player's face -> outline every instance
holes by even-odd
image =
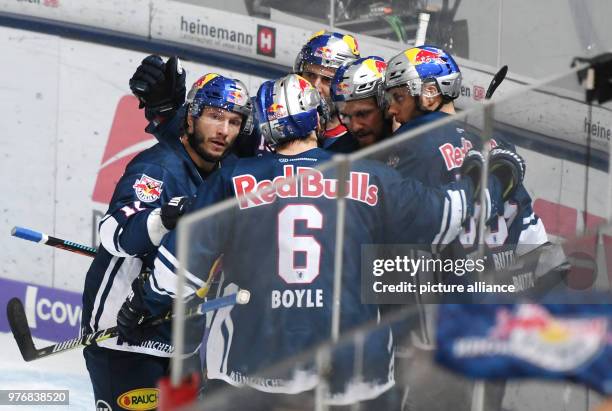
[[[336,69],[315,64],[309,64],[305,64],[304,69],[301,75],[313,85],[324,99],[329,103],[331,102],[330,91],[331,82],[335,74]]]
[[[384,113],[378,106],[375,98],[372,97],[363,99],[350,101],[345,103],[339,107],[339,115],[342,122],[356,139],[361,147],[368,146],[383,138],[384,130]]]
[[[401,124],[403,124],[418,116],[418,110],[415,98],[410,93],[409,89],[405,86],[397,86],[389,89],[385,91],[385,96],[388,106],[388,114]]]
[[[205,159],[215,161],[219,160],[232,144],[238,135],[242,124],[242,115],[223,109],[212,107],[205,107],[202,111],[200,117],[192,119],[189,131],[192,135],[189,142],[195,151]]]

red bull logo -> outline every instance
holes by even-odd
[[[229,93],[228,94],[227,99],[228,101],[236,104],[243,105],[246,103],[246,95],[240,91],[233,91]]]
[[[333,54],[333,51],[328,47],[320,47],[315,50],[314,55],[316,57],[318,57],[324,59],[331,59]]]
[[[152,202],[158,200],[161,194],[163,182],[159,180],[154,179],[150,177],[145,174],[143,174],[140,179],[136,180],[133,186],[136,194],[139,199],[144,202]]]
[[[342,82],[343,83],[339,83],[336,88],[336,93],[340,95],[350,94],[350,88],[349,84]]]
[[[366,67],[369,71],[372,74],[377,78],[381,78],[386,69],[387,66],[385,62],[380,61],[372,59],[368,59],[364,61],[364,67]]]
[[[440,53],[438,52],[420,48],[412,48],[405,51],[404,55],[405,54],[411,64],[416,65],[427,63],[444,63]]]
[[[286,108],[282,105],[275,103],[274,103],[268,107],[267,112],[267,116],[269,121],[275,120],[283,117],[287,116],[287,112]]]
[[[194,89],[199,89],[201,88],[211,80],[219,76],[219,75],[214,73],[210,73],[201,77],[197,80],[196,81],[193,86]]]
[[[307,80],[300,76],[296,76],[298,77],[298,87],[299,87],[301,92],[305,92],[306,90],[313,89],[313,87],[310,82],[307,81]]]

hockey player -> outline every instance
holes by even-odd
[[[160,138],[157,144],[136,156],[128,165],[115,190],[107,212],[99,226],[101,244],[86,277],[83,298],[82,327],[84,334],[115,326],[117,322],[117,314],[130,289],[131,284],[141,271],[150,269],[162,237],[176,226],[178,218],[183,214],[188,198],[210,173],[217,169],[241,129],[251,121],[251,107],[248,92],[243,82],[208,73],[195,82],[188,96],[188,112],[184,119],[186,132],[179,138]],[[130,398],[124,394],[137,389],[142,389],[151,409],[155,406],[157,399],[155,388],[157,380],[167,372],[172,346],[165,341],[143,333],[139,342],[135,344],[115,338],[84,349],[84,355],[93,386],[98,409],[128,409]],[[170,59],[166,72],[168,76],[185,75],[177,71],[177,59]]]
[[[322,30],[314,34],[304,45],[298,54],[294,66],[294,72],[301,75],[312,83],[319,92],[321,96],[325,97],[329,113],[324,113],[325,125],[325,130],[321,137],[321,147],[333,152],[348,153],[355,151],[358,147],[356,140],[340,122],[330,96],[330,83],[337,69],[343,64],[359,58],[360,56],[356,39],[350,35]],[[154,88],[152,99],[141,100],[142,104],[146,109],[145,114],[152,123],[151,127],[158,127],[160,123],[167,122],[178,112],[182,103],[174,91],[177,86],[172,84],[173,77],[164,78],[163,74],[164,68],[163,62],[159,56],[151,55],[146,58],[134,76],[140,78],[140,82],[132,87],[133,93],[140,97],[144,88]],[[239,137],[235,150],[240,157],[248,157],[266,151],[265,141],[256,128],[251,136],[243,134]],[[176,124],[164,124],[160,128],[170,133],[176,133]]]
[[[360,148],[366,147],[379,141],[392,134],[392,120],[385,115],[383,96],[380,92],[387,65],[381,57],[375,56],[369,56],[343,65],[338,69],[330,87],[332,100],[335,105],[339,117],[342,123],[356,139]]]
[[[394,134],[401,134],[423,125],[455,114],[454,100],[460,96],[461,74],[458,66],[452,57],[442,49],[429,46],[421,46],[405,50],[389,60],[384,83],[384,92],[389,114],[402,125]],[[463,156],[471,147],[479,147],[480,142],[478,138],[469,134],[456,122],[447,122],[445,125],[421,134],[407,142],[398,150],[399,160],[398,168],[403,175],[409,175],[435,186],[454,180],[461,166]],[[500,246],[505,243],[515,245],[520,242],[537,246],[547,242],[546,232],[541,221],[531,210],[531,199],[522,184],[512,187],[512,194],[509,198],[504,215],[499,217],[498,235],[490,236],[487,240],[492,247]],[[475,244],[474,229],[462,238],[464,245]],[[511,152],[515,152],[514,146],[501,140],[492,143]]]
[[[344,153],[350,153],[359,148],[357,142],[340,120],[335,106],[332,101],[330,88],[332,80],[337,70],[344,64],[359,58],[360,54],[356,39],[350,35],[345,35],[335,32],[329,32],[321,30],[313,35],[302,48],[296,59],[294,66],[294,72],[306,78],[317,90],[324,100],[330,111],[322,138],[321,147],[333,152]]]
[[[193,210],[198,210],[228,197],[237,197],[236,207],[198,222],[190,240],[192,245],[186,267],[190,274],[186,280],[189,293],[202,286],[208,270],[219,255],[223,252],[225,281],[221,291],[226,295],[240,288],[250,289],[252,296],[249,304],[219,311],[212,321],[206,354],[208,378],[236,387],[255,388],[249,409],[273,409],[273,405],[281,405],[286,393],[291,398],[311,390],[320,382],[313,364],[309,360],[281,373],[262,374],[269,367],[330,338],[334,263],[337,179],[335,170],[318,171],[313,168],[330,159],[330,153],[317,147],[317,133],[322,102],[316,90],[303,77],[293,74],[275,81],[264,82],[255,100],[260,131],[277,152],[269,156],[241,160],[216,172],[200,188]],[[473,183],[469,179],[452,183],[443,190],[427,188],[413,179],[404,180],[393,170],[377,162],[353,163],[350,174],[346,204],[347,229],[343,251],[343,283],[340,325],[343,332],[378,317],[377,306],[360,303],[360,245],[412,241],[422,237],[431,244],[440,244],[458,233],[471,205]],[[365,337],[362,381],[354,378],[353,347],[340,350],[331,360],[329,405],[342,405],[371,400],[386,392],[394,383],[391,336],[388,328],[382,328]],[[187,290],[176,290],[176,235],[172,231],[163,239],[153,273],[145,282],[136,281],[132,284],[133,296],[125,302],[120,312],[138,313],[130,323],[119,322],[120,335],[137,338],[140,319],[166,311],[177,292],[184,296]],[[372,403],[370,409],[388,409],[384,404]],[[259,399],[263,401],[262,408],[254,408]]]
[[[384,82],[384,92],[388,114],[402,125],[394,132],[398,135],[455,114],[454,100],[459,97],[462,77],[458,66],[452,57],[442,49],[429,46],[421,46],[405,50],[389,60]],[[403,175],[413,176],[428,185],[438,186],[456,178],[462,164],[464,155],[473,147],[482,147],[479,138],[466,132],[461,124],[452,121],[421,134],[402,144],[394,153],[397,159],[397,169]],[[520,242],[532,249],[547,242],[546,232],[540,219],[532,213],[530,198],[521,182],[517,181],[506,194],[505,211],[488,223],[485,234],[487,257],[492,269],[504,270],[509,266],[497,267],[492,263],[499,260],[498,255],[506,256],[507,251],[514,252]],[[409,398],[410,407],[417,409],[427,404],[430,409],[445,409],[451,405],[457,409],[468,409],[471,398],[471,386],[447,374],[440,373],[439,378],[444,380],[453,401],[432,403],[430,395],[419,395],[427,392],[428,386],[421,386],[424,382],[419,374],[432,372],[423,358],[430,359],[426,352],[421,351],[409,364],[408,387],[413,394]],[[477,219],[473,217],[460,237],[444,252],[455,258],[465,257],[469,251],[474,251],[478,243],[477,234]],[[424,306],[426,321],[422,323],[417,346],[433,348],[432,332],[434,316],[430,307]],[[489,385],[487,391],[487,409],[496,409],[500,407],[504,389],[503,385]],[[514,146],[505,145],[501,155],[514,156]],[[515,259],[503,259],[513,263]],[[433,397],[443,398],[434,393]]]

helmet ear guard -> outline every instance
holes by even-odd
[[[319,98],[320,100],[318,108],[317,106],[317,111],[323,120],[326,125],[331,119],[331,109],[329,105],[326,100],[320,97]]]
[[[384,82],[381,82],[377,84],[376,89],[376,97],[375,95],[377,105],[380,110],[384,111],[388,108],[388,104],[386,99],[385,96],[385,91]]]

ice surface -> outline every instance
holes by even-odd
[[[0,406],[0,410],[39,411],[39,410],[52,411],[68,410],[72,411],[89,410],[95,409],[95,403],[92,388],[81,349],[76,349],[31,362],[24,362],[11,333],[0,333],[0,382],[0,389],[7,390],[11,389],[28,390],[69,390],[70,406],[61,405],[53,406],[48,405],[34,406]],[[35,346],[39,348],[54,343],[48,341],[34,338]]]

